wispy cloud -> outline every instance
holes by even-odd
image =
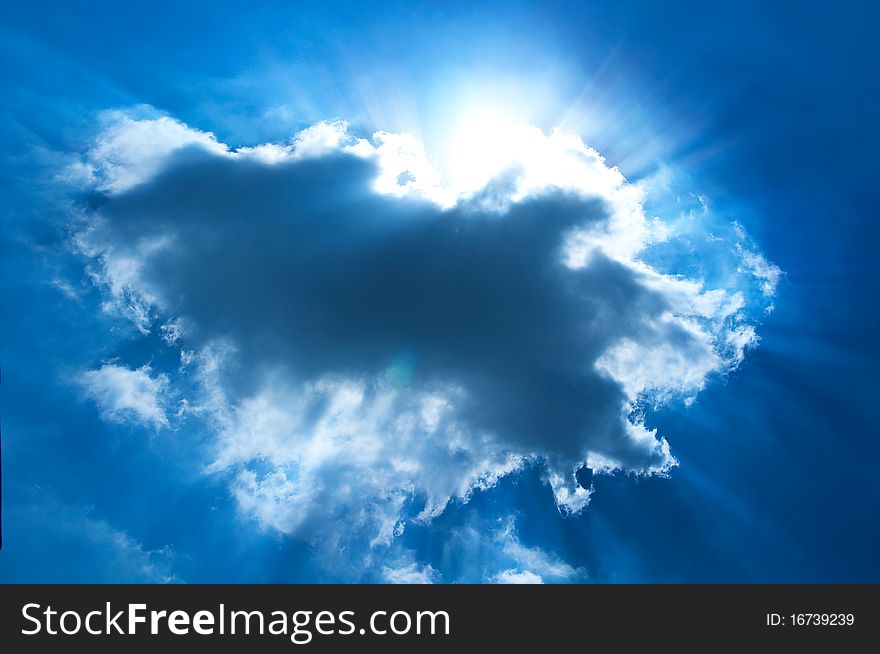
[[[490,581],[503,584],[566,583],[588,581],[587,570],[573,567],[554,554],[538,547],[528,547],[519,540],[513,518],[507,518],[493,537],[493,544],[499,551],[498,560],[504,565],[505,558],[513,561],[513,567],[507,567],[490,577]]]
[[[392,584],[432,584],[440,577],[430,564],[421,564],[414,562],[407,565],[395,568],[387,566],[383,567],[384,580]]]
[[[163,374],[154,374],[151,368],[146,365],[136,369],[131,369],[112,363],[108,363],[95,370],[86,371],[79,376],[78,380],[87,397],[94,401],[105,418],[113,421],[138,423],[157,427],[167,427],[169,423],[164,408],[165,400],[169,385],[169,378]]]
[[[28,581],[67,582],[84,581],[93,582],[100,581],[134,583],[177,583],[181,581],[174,570],[175,553],[170,546],[148,547],[132,534],[98,515],[92,506],[61,501],[50,489],[34,487],[9,508],[7,519],[19,529],[32,530],[43,535],[44,546],[38,544],[30,549],[23,548],[21,542],[15,539],[3,544],[6,563],[17,569],[6,579],[16,579],[19,573]]]

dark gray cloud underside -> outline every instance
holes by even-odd
[[[515,450],[544,452],[569,461],[596,447],[626,462],[631,442],[624,436],[620,411],[626,400],[619,385],[596,372],[593,365],[599,355],[624,336],[639,337],[668,306],[662,295],[648,289],[635,271],[597,253],[583,270],[565,268],[559,255],[566,234],[576,227],[603,224],[609,212],[603,204],[560,192],[515,204],[503,213],[483,211],[476,202],[449,210],[410,200],[378,195],[370,187],[376,173],[371,162],[347,155],[269,165],[254,161],[227,159],[192,150],[179,152],[157,177],[123,194],[100,199],[100,211],[106,220],[104,235],[119,252],[147,239],[173,235],[172,244],[144,258],[143,279],[161,297],[168,314],[188,317],[197,328],[187,336],[195,348],[220,335],[232,335],[242,356],[237,383],[243,394],[273,366],[303,380],[327,374],[366,376],[380,374],[396,361],[405,361],[405,383],[418,390],[454,383],[467,391],[458,413],[471,427],[502,436]],[[682,329],[681,340],[694,338]]]

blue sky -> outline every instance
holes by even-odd
[[[7,8],[0,34],[3,94],[2,373],[3,517],[2,581],[110,581],[258,582],[315,581],[878,582],[878,507],[876,236],[871,175],[877,143],[874,17],[864,3],[743,3],[713,9],[701,3],[506,3],[266,4],[152,3],[148,10],[107,3],[45,3]]]

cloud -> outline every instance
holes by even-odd
[[[522,544],[516,532],[514,519],[507,518],[493,537],[493,543],[498,552],[496,565],[506,566],[512,562],[515,566],[506,568],[489,578],[493,583],[510,584],[562,583],[582,582],[587,580],[587,574],[584,569],[571,566],[556,555],[537,547],[529,547]]]
[[[161,374],[153,375],[150,367],[146,365],[134,370],[119,365],[108,363],[95,370],[87,371],[81,374],[78,380],[85,392],[86,396],[94,401],[105,418],[113,421],[140,423],[158,428],[169,426],[169,422],[163,407],[169,384],[168,376]]]
[[[588,571],[583,567],[571,565],[556,552],[524,542],[517,528],[517,518],[513,514],[492,520],[475,512],[469,513],[465,523],[445,531],[442,553],[439,559],[448,564],[444,569],[444,580],[459,583],[530,584],[559,583],[583,583],[591,580]],[[407,562],[412,562],[405,551],[400,559]]]
[[[140,542],[127,533],[113,527],[105,521],[86,517],[81,517],[65,528],[77,530],[90,546],[104,553],[102,564],[108,572],[113,571],[109,578],[131,582],[164,583],[177,583],[181,580],[173,572],[173,552],[170,548],[148,549]]]
[[[508,569],[498,573],[493,580],[494,583],[501,584],[544,584],[543,578],[538,575],[529,571],[517,571],[512,569]]]
[[[224,155],[228,149],[217,141],[212,134],[191,129],[182,123],[163,115],[152,119],[137,119],[118,111],[107,111],[101,117],[101,130],[84,158],[75,162],[68,170],[68,178],[79,177],[101,191],[112,193],[121,193],[147,180],[163,166],[169,155],[182,148],[198,146],[217,155]],[[142,113],[152,113],[148,110],[142,109]]]
[[[383,567],[384,579],[387,583],[396,584],[433,584],[438,577],[437,573],[430,564],[421,565],[415,562],[399,568]]]
[[[181,415],[205,421],[216,436],[207,472],[226,475],[240,510],[267,528],[334,546],[358,533],[366,550],[388,546],[412,521],[424,522],[529,462],[542,464],[560,510],[573,513],[586,507],[592,491],[577,483],[575,472],[584,465],[596,472],[666,473],[676,462],[665,439],[644,423],[644,404],[692,400],[711,378],[733,370],[757,341],[755,327],[772,293],[773,267],[739,239],[704,238],[729,275],[696,275],[693,221],[686,248],[677,242],[677,225],[645,216],[645,188],[630,183],[576,136],[519,126],[484,143],[486,166],[448,184],[413,136],[379,133],[369,139],[354,137],[343,122],[319,123],[285,143],[233,149],[168,117],[137,119],[118,113],[105,116],[104,131],[78,162],[93,192],[75,244],[90,261],[93,282],[105,291],[106,309],[127,316],[145,334],[158,325],[168,347],[178,348],[184,362],[172,383],[188,396]],[[87,389],[108,417],[135,416],[154,425],[168,425],[161,399],[171,379],[108,365],[85,376]],[[517,564],[497,573],[509,579],[561,579],[572,572],[526,548],[508,552]]]
[[[296,386],[280,375],[271,376],[258,391],[235,403],[226,396],[224,364],[230,353],[211,348],[198,356],[196,362],[202,394],[194,402],[207,416],[217,433],[216,456],[207,470],[235,472],[230,487],[241,509],[265,527],[306,537],[333,552],[343,524],[349,532],[366,534],[364,546],[389,545],[405,528],[404,508],[417,500],[418,509],[411,513],[411,520],[424,523],[442,512],[452,499],[466,500],[475,489],[491,487],[501,477],[522,467],[523,458],[508,451],[493,439],[471,434],[455,415],[453,402],[461,390],[441,387],[423,390],[395,386],[394,375],[374,379],[323,378]]]
[[[75,583],[176,583],[181,581],[174,571],[175,552],[169,546],[149,548],[128,532],[95,515],[92,507],[59,501],[47,488],[34,487],[9,507],[8,520],[19,529],[44,534],[44,538],[28,548],[19,547],[20,542],[9,538],[4,545],[5,581],[20,581],[28,583],[56,582]]]
[[[736,247],[740,257],[739,272],[750,272],[760,283],[760,288],[765,297],[771,298],[775,295],[777,287],[783,275],[782,271],[779,267],[767,260],[765,256],[757,250],[755,245],[751,241],[741,225],[734,223],[733,227],[739,239]],[[767,308],[772,310],[772,304]]]

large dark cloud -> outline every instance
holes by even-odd
[[[666,297],[646,285],[639,272],[597,252],[583,269],[564,266],[560,250],[571,229],[604,224],[611,213],[601,200],[551,190],[499,212],[486,210],[478,197],[446,211],[428,202],[378,195],[371,186],[376,174],[373,161],[347,154],[269,164],[250,159],[220,157],[200,149],[183,149],[170,158],[155,177],[125,192],[100,198],[95,209],[102,215],[101,239],[118,257],[128,253],[140,261],[139,279],[157,299],[166,316],[184,316],[189,326],[185,345],[197,349],[221,335],[233,339],[243,364],[229,384],[243,396],[255,390],[267,369],[283,369],[288,378],[306,380],[328,375],[363,377],[383,374],[396,361],[406,362],[405,383],[414,391],[452,384],[466,391],[455,411],[471,429],[492,434],[515,451],[567,462],[583,461],[590,450],[638,468],[662,464],[662,452],[629,438],[623,413],[627,399],[619,383],[595,370],[595,361],[616,342],[626,338],[640,339],[669,307]],[[672,327],[667,332],[685,351],[694,334]],[[162,238],[168,244],[148,251],[141,244]]]
[[[472,493],[536,462],[562,511],[581,511],[590,500],[592,472],[664,473],[676,463],[665,440],[645,424],[644,404],[694,397],[712,374],[732,370],[756,341],[754,312],[769,305],[779,271],[755,250],[738,226],[722,228],[702,206],[705,225],[691,213],[659,222],[645,215],[644,200],[652,185],[633,186],[577,137],[527,126],[511,130],[499,151],[484,152],[497,168],[478,178],[446,183],[412,136],[381,133],[359,140],[340,122],[315,124],[287,143],[232,150],[209,135],[166,117],[139,119],[111,111],[92,145],[67,171],[91,190],[73,240],[105,298],[104,308],[133,320],[135,343],[81,379],[107,415],[151,422],[154,429],[198,434],[197,460],[208,474],[223,474],[238,508],[260,525],[315,542],[332,569],[340,566],[338,551],[359,552],[345,561],[351,577],[402,556],[389,570],[420,571],[396,539],[410,523],[434,519],[454,498],[466,502]]]

